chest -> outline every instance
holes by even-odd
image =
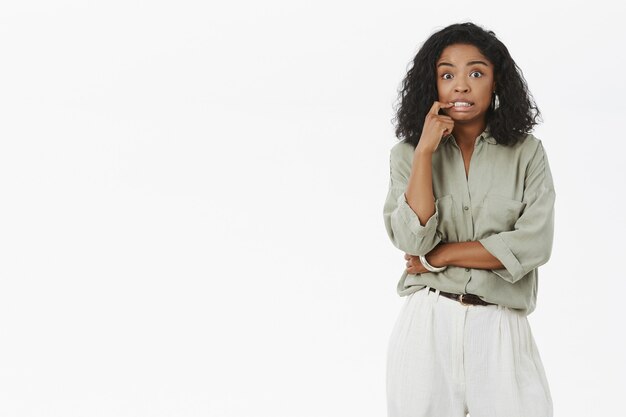
[[[472,158],[473,149],[469,150],[462,150],[461,153],[465,174],[466,181],[469,178],[470,162]]]
[[[525,165],[524,161],[506,149],[501,149],[492,145],[478,144],[480,145],[470,149],[449,146],[442,149],[433,156],[433,191],[436,199],[451,193],[459,203],[468,207],[480,205],[483,198],[488,194],[494,194],[522,201],[525,172]],[[464,209],[468,215],[468,210]]]

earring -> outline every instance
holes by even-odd
[[[492,102],[493,104],[493,108],[494,110],[498,108],[499,108],[499,100],[498,96],[494,90],[493,94],[493,98]]]

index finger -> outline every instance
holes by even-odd
[[[436,115],[438,115],[440,108],[446,108],[450,107],[455,104],[453,103],[444,103],[437,101],[435,101],[431,107],[429,113]]]

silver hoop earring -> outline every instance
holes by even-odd
[[[499,108],[499,100],[498,95],[497,95],[494,90],[493,96],[494,96],[493,104],[493,108],[494,110]]]

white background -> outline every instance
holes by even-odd
[[[385,359],[388,337],[403,300],[394,291],[406,261],[385,234],[381,210],[387,193],[389,148],[396,142],[391,121],[397,89],[416,51],[428,36],[447,25],[470,20],[496,32],[522,70],[545,121],[534,130],[549,155],[557,193],[554,251],[550,262],[541,268],[538,307],[529,317],[551,386],[556,416],[616,416],[623,408],[626,369],[624,323],[626,300],[624,187],[626,158],[622,128],[626,90],[623,9],[619,2],[524,2],[505,7],[501,2],[253,2],[127,1],[3,1],[0,18],[0,416],[231,416],[385,416]]]

